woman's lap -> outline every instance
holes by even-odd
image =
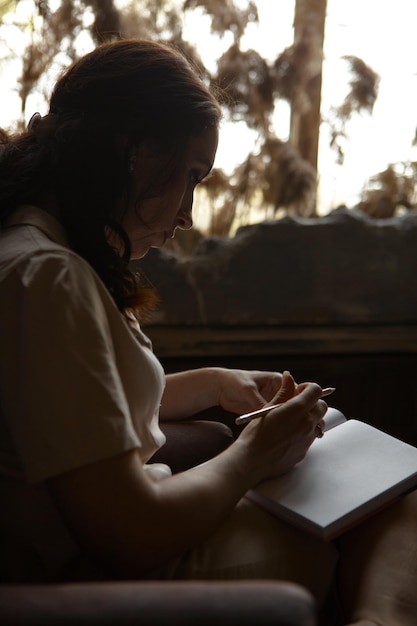
[[[175,579],[214,579],[221,580],[266,579],[285,580],[299,583],[311,591],[319,604],[323,602],[332,584],[338,557],[337,549],[333,544],[323,542],[278,520],[247,500],[243,498],[222,525],[204,541],[165,568],[153,573],[159,577]]]

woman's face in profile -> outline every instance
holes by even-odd
[[[139,206],[136,206],[135,199],[143,195],[148,186],[150,181],[155,179],[155,174],[163,169],[165,158],[143,147],[138,148],[131,178],[132,182],[129,197],[132,199],[122,217],[121,224],[130,239],[131,247],[131,258],[136,259],[144,257],[151,247],[162,247],[168,239],[173,237],[177,228],[189,230],[192,226],[192,217],[193,195],[195,187],[208,175],[213,165],[218,143],[218,132],[216,128],[209,128],[189,140],[181,166],[177,168],[177,175],[170,186],[163,189],[160,195],[156,194],[141,201]]]

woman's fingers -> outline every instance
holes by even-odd
[[[325,421],[321,420],[316,424],[315,431],[316,438],[322,438],[324,435],[324,422]]]
[[[278,392],[275,396],[271,401],[271,404],[276,404],[285,402],[294,396],[296,392],[296,384],[292,376],[289,371],[284,371],[282,375],[281,386]]]
[[[257,461],[259,473],[263,479],[286,472],[303,459],[309,448],[321,431],[322,421],[327,409],[326,403],[320,399],[322,391],[321,387],[314,383],[304,383],[298,393],[286,401],[282,401],[279,407],[270,411],[267,415],[253,420],[246,432],[242,432],[243,436],[248,435],[251,439],[251,448]],[[285,396],[291,389],[295,389],[295,384],[292,378],[284,377],[283,384],[283,395]]]

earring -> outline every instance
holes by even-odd
[[[130,174],[133,173],[134,170],[137,157],[136,152],[132,152],[132,153],[129,158],[129,163],[128,170]]]

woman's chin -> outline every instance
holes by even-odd
[[[153,248],[162,248],[165,242],[163,243],[159,243],[150,245],[145,247],[141,247],[140,249],[132,250],[131,253],[130,259],[133,260],[137,260],[141,259],[146,256],[146,255],[152,247]]]
[[[142,259],[146,255],[148,251],[141,253],[132,253],[130,257],[130,260],[133,261]]]

